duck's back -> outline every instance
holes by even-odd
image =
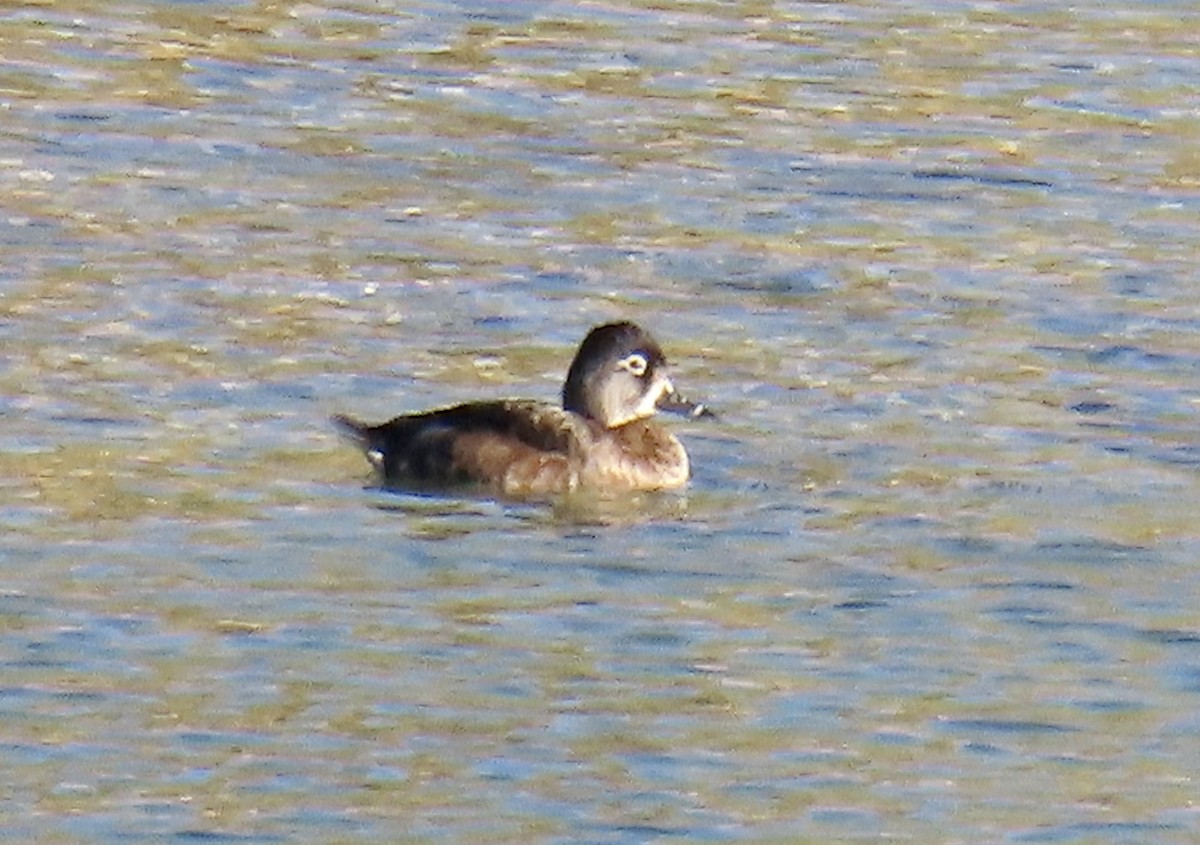
[[[336,422],[360,443],[388,486],[425,486],[434,487],[478,483],[511,495],[543,495],[568,491],[576,485],[580,463],[578,456],[586,451],[592,436],[586,420],[549,403],[509,400],[471,403],[418,414],[402,416],[377,426],[366,425],[347,417],[335,417]]]

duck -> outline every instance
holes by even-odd
[[[652,419],[660,409],[695,417],[713,415],[703,404],[691,402],[676,392],[662,348],[647,331],[631,321],[620,321],[593,327],[582,341],[568,369],[559,404],[535,400],[511,399],[476,401],[400,416],[375,426],[341,414],[333,418],[341,432],[360,447],[387,489],[396,490],[476,486],[506,497],[527,498],[591,491],[610,494],[676,489],[688,484],[691,472],[688,454],[678,437]]]

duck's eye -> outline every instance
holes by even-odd
[[[619,366],[627,370],[636,377],[641,377],[646,373],[648,366],[647,358],[642,353],[633,353],[623,359],[619,362]]]

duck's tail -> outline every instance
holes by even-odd
[[[332,421],[342,434],[364,448],[368,447],[370,442],[370,426],[349,416],[339,414],[332,417]]]
[[[342,434],[357,445],[365,454],[369,463],[382,473],[386,462],[384,449],[381,440],[381,433],[378,428],[362,422],[348,416],[339,414],[332,417],[332,421]]]

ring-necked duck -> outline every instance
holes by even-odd
[[[479,401],[412,415],[406,415],[373,427],[342,415],[334,418],[339,427],[361,446],[387,487],[425,487],[475,483],[509,496],[532,496],[563,493],[585,488],[603,492],[680,488],[691,474],[686,450],[675,436],[649,419],[660,409],[700,416],[710,413],[704,407],[680,398],[668,377],[665,356],[650,334],[631,322],[620,322],[595,327],[585,338],[571,363],[562,392],[562,405],[523,400]]]

